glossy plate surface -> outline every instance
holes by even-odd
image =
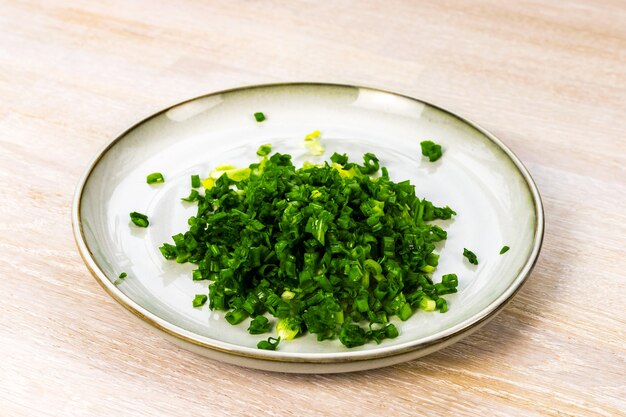
[[[107,146],[91,164],[77,189],[73,209],[74,232],[80,253],[101,286],[120,303],[148,323],[174,336],[174,340],[213,359],[256,368],[289,372],[344,372],[384,366],[425,355],[459,339],[493,316],[519,289],[537,259],[543,234],[543,212],[538,191],[524,166],[498,139],[468,121],[419,100],[375,89],[338,85],[299,83],[248,87],[212,94],[173,106],[135,125]],[[191,281],[193,265],[164,261],[157,247],[170,240],[172,235],[186,230],[188,217],[195,214],[196,206],[179,201],[190,193],[190,174],[207,175],[215,166],[227,163],[242,167],[257,160],[255,150],[263,143],[272,143],[273,150],[293,155],[295,164],[322,161],[336,151],[359,161],[364,152],[375,152],[394,180],[410,179],[419,194],[437,205],[449,205],[459,213],[453,220],[439,223],[448,231],[448,240],[437,248],[442,255],[433,281],[438,282],[442,274],[455,273],[459,276],[459,293],[447,296],[449,310],[446,314],[418,312],[405,322],[394,320],[401,334],[395,339],[351,349],[344,348],[338,340],[319,342],[311,334],[281,344],[277,352],[257,350],[255,345],[263,336],[250,336],[246,331],[248,320],[237,326],[228,325],[221,312],[191,308],[193,295],[206,292],[208,283]],[[326,153],[322,158],[310,155],[302,145],[305,134],[320,129]],[[433,164],[421,156],[419,142],[427,138],[443,145],[445,155]],[[148,229],[133,227],[128,218],[131,210],[148,214],[151,223]],[[161,171],[167,180],[164,184],[146,185],[146,174]],[[468,264],[462,254],[464,246],[476,252],[480,262],[477,267]],[[268,120],[257,124],[252,113],[263,111]],[[498,255],[503,244],[512,248],[505,255]],[[121,283],[116,279],[123,270],[129,274]]]

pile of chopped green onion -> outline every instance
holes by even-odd
[[[288,154],[272,153],[270,145],[263,145],[257,153],[262,159],[242,169],[227,166],[203,182],[205,195],[195,190],[184,200],[198,202],[197,215],[188,219],[189,230],[173,236],[173,244],[165,243],[160,249],[166,259],[197,264],[193,280],[210,280],[208,295],[209,309],[226,311],[225,318],[232,326],[251,318],[248,330],[252,335],[270,332],[275,323],[276,336],[259,342],[258,348],[274,350],[278,343],[308,332],[316,335],[318,340],[338,338],[344,346],[353,347],[398,336],[398,331],[389,319],[394,316],[404,321],[418,310],[447,312],[447,304],[443,295],[457,292],[458,279],[455,274],[444,275],[441,282],[434,283],[431,277],[440,256],[435,252],[435,243],[447,238],[447,232],[429,221],[449,218],[456,213],[448,207],[441,208],[416,196],[414,187],[409,181],[393,182],[374,154],[365,153],[362,164],[349,162],[348,156],[335,153],[324,165],[305,164],[302,168],[295,168]],[[194,306],[202,306],[207,299],[204,294],[194,298]],[[191,180],[194,187],[201,186],[195,175]]]

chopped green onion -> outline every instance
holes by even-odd
[[[469,263],[473,264],[474,265],[478,265],[478,260],[476,255],[471,251],[466,248],[464,248],[463,255],[464,256],[468,259]]]
[[[500,254],[504,254],[505,253],[510,249],[509,246],[503,246],[500,251]]]
[[[436,301],[427,297],[423,297],[419,304],[419,308],[424,310],[427,311],[434,311],[436,308]]]
[[[146,182],[149,184],[163,183],[165,181],[163,176],[161,173],[157,172],[156,173],[152,173],[147,176]]]
[[[148,227],[149,223],[148,217],[144,214],[136,212],[131,212],[130,214],[130,218],[133,224],[134,224],[139,227],[145,228]]]
[[[442,155],[442,147],[439,145],[429,140],[420,142],[422,155],[428,157],[430,162],[433,162],[439,159]]]
[[[341,328],[339,334],[339,338],[342,344],[349,348],[364,345],[368,340],[367,334],[364,329],[359,326],[355,324],[344,324]]]
[[[443,313],[447,312],[447,302],[446,300],[442,298],[438,298],[436,301],[436,305],[435,308],[441,312],[439,313]]]
[[[281,298],[286,301],[293,299],[295,297],[295,293],[291,291],[286,290],[282,293]]]
[[[201,185],[201,181],[199,175],[192,175],[191,178],[191,187],[194,188],[199,188]]]
[[[199,307],[203,306],[206,302],[208,298],[207,295],[203,294],[196,294],[192,302],[194,308],[195,307]]]
[[[413,313],[413,311],[409,303],[404,303],[397,313],[398,317],[403,321],[406,321]]]
[[[127,273],[126,272],[122,272],[119,276],[119,279],[123,279],[127,277]]]
[[[276,329],[278,336],[283,340],[290,340],[294,339],[297,334],[301,331],[301,324],[299,320],[289,317],[278,322]]]
[[[255,120],[258,122],[262,122],[267,119],[266,118],[264,114],[265,113],[259,112],[255,112],[257,113],[254,113]]]
[[[197,201],[199,196],[199,192],[194,189],[192,189],[189,196],[185,198],[181,198],[181,200],[188,202],[192,202]]]
[[[279,344],[281,339],[280,337],[276,338],[270,336],[267,340],[263,340],[259,342],[258,341],[257,347],[258,349],[271,350],[276,350]]]
[[[172,236],[172,243],[164,243],[159,249],[165,259],[198,265],[191,274],[193,280],[209,280],[209,309],[224,311],[226,322],[236,326],[251,316],[248,332],[255,334],[270,331],[270,316],[277,318],[276,337],[258,343],[265,349],[274,349],[279,340],[290,340],[302,333],[314,334],[318,340],[338,339],[348,348],[399,336],[397,328],[388,322],[395,316],[403,321],[426,311],[446,311],[448,307],[442,296],[457,292],[458,278],[453,274],[443,275],[441,282],[434,283],[430,277],[441,261],[434,244],[447,238],[447,232],[430,221],[449,219],[457,213],[447,206],[439,207],[416,195],[415,187],[408,181],[394,182],[375,154],[365,153],[361,163],[350,162],[347,155],[333,154],[328,162],[294,167],[290,155],[271,152],[269,144],[259,147],[260,160],[244,168],[227,165],[218,166],[210,174],[202,194],[193,189],[185,201],[197,201],[197,214],[188,219],[188,229]],[[308,134],[304,142],[319,141],[320,132]]]
[[[393,324],[390,324],[385,327],[385,334],[387,338],[394,338],[398,336],[399,334],[398,330],[397,329]]]
[[[225,318],[231,325],[235,325],[241,323],[244,319],[248,317],[248,312],[242,309],[237,309],[229,311],[225,316]]]
[[[456,289],[458,285],[458,278],[456,274],[447,274],[442,276],[442,284],[446,286],[448,289],[452,290],[456,290]]]
[[[264,144],[259,147],[256,153],[259,156],[264,157],[268,155],[271,151],[272,148],[270,144]]]
[[[251,334],[260,334],[268,332],[270,329],[270,325],[269,321],[266,317],[259,315],[254,318],[250,323],[247,331]]]

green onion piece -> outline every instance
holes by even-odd
[[[248,312],[242,309],[237,309],[229,311],[225,316],[225,318],[231,325],[235,325],[241,323],[244,319],[248,317]]]
[[[364,266],[365,270],[369,272],[375,276],[380,275],[382,272],[382,268],[380,264],[374,260],[372,259],[366,259],[364,262]]]
[[[270,144],[262,144],[258,149],[256,153],[259,156],[264,157],[268,155],[271,151],[272,148]]]
[[[134,224],[139,227],[145,228],[148,227],[149,223],[148,218],[145,214],[143,214],[136,212],[131,212],[130,214],[130,218],[133,224]]]
[[[366,153],[363,157],[364,161],[363,167],[360,168],[361,173],[368,175],[372,174],[378,171],[380,167],[379,160],[374,154],[370,153]]]
[[[398,310],[397,314],[400,319],[400,320],[405,321],[412,315],[413,311],[409,303],[404,303],[400,309]]]
[[[291,291],[287,290],[286,290],[281,294],[281,298],[286,301],[293,299],[295,295],[295,293]]]
[[[259,112],[255,112],[257,113],[254,113],[255,120],[258,122],[262,122],[267,119],[266,118],[264,114],[265,113]]]
[[[159,249],[165,259],[170,260],[175,259],[176,257],[176,247],[173,245],[166,243],[164,243]]]
[[[510,249],[509,246],[503,246],[500,251],[500,253],[501,255],[505,253]]]
[[[201,185],[201,181],[199,175],[192,175],[191,178],[191,187],[194,188],[199,188]]]
[[[436,301],[427,297],[423,297],[419,304],[419,308],[426,311],[434,311],[436,308]]]
[[[126,272],[122,272],[119,276],[119,279],[123,279],[127,277],[127,273]]]
[[[428,157],[430,162],[433,162],[439,159],[442,155],[442,150],[441,146],[429,140],[420,142],[422,155]]]
[[[269,321],[266,317],[259,315],[254,318],[250,323],[247,331],[251,334],[260,334],[268,332],[270,329],[270,325]]]
[[[348,157],[345,153],[343,154],[339,154],[335,152],[330,158],[331,161],[342,166],[346,165],[348,162]]]
[[[398,336],[399,334],[398,330],[397,329],[394,324],[389,324],[385,329],[385,333],[387,338],[394,338]]]
[[[447,288],[451,288],[455,289],[458,285],[458,278],[456,274],[447,274],[442,276],[442,284],[446,286]]]
[[[341,328],[339,335],[339,339],[346,347],[350,348],[363,345],[368,341],[367,333],[359,326],[355,324],[344,324]]]
[[[191,254],[187,252],[182,252],[178,253],[175,259],[177,263],[186,263],[191,256]]]
[[[355,310],[362,313],[367,312],[369,309],[368,300],[368,296],[367,292],[361,292],[355,301]]]
[[[189,196],[185,198],[181,198],[181,200],[188,202],[192,202],[197,201],[199,196],[199,192],[197,190],[193,189],[192,189]]]
[[[207,295],[203,294],[196,294],[192,302],[193,307],[199,307],[203,306],[206,302],[208,298]]]
[[[301,322],[294,318],[288,317],[278,322],[276,329],[278,336],[283,340],[291,340],[295,338],[297,334],[301,331]]]
[[[148,175],[146,181],[149,184],[164,183],[164,178],[162,174],[158,172],[156,172]]]
[[[476,255],[471,251],[466,248],[464,248],[463,255],[464,256],[468,259],[469,263],[473,264],[474,265],[478,265],[478,260]]]
[[[259,342],[258,341],[257,348],[259,349],[270,350],[275,351],[278,346],[280,342],[281,338],[280,337],[276,338],[270,336],[267,340],[263,340]]]

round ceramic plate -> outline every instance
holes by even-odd
[[[299,83],[246,87],[207,95],[173,106],[136,124],[109,144],[99,153],[78,185],[73,208],[73,228],[79,251],[99,284],[124,307],[177,342],[201,354],[220,361],[267,370],[290,372],[345,372],[380,367],[423,356],[459,340],[494,316],[515,294],[529,274],[539,253],[543,234],[543,211],[538,191],[524,166],[501,141],[471,122],[423,101],[375,89],[340,85]],[[257,350],[256,343],[268,335],[254,336],[247,333],[248,320],[235,327],[225,322],[223,312],[191,307],[194,294],[207,292],[207,281],[191,281],[192,265],[163,260],[158,248],[175,234],[186,230],[187,219],[196,213],[196,205],[180,202],[190,191],[190,174],[206,175],[218,165],[227,163],[242,167],[256,161],[256,148],[270,142],[275,151],[292,154],[295,164],[322,161],[336,151],[360,161],[363,153],[374,152],[395,181],[410,179],[419,194],[437,205],[449,205],[459,213],[452,220],[441,223],[448,232],[448,240],[437,248],[442,257],[433,278],[436,283],[443,274],[456,273],[459,277],[458,293],[446,297],[450,306],[447,313],[417,311],[407,322],[393,320],[400,332],[399,337],[350,349],[343,347],[338,340],[318,342],[311,334],[281,343],[278,351]],[[319,129],[326,152],[322,157],[312,157],[302,145],[305,134]],[[419,142],[428,139],[442,144],[444,156],[433,164],[421,156]],[[132,210],[148,214],[151,226],[143,230],[129,223]],[[146,185],[146,175],[156,171],[165,174],[165,184]],[[462,255],[464,246],[478,254],[479,266],[471,266]],[[263,111],[268,119],[257,124],[252,113]],[[505,255],[498,254],[504,244],[512,248]],[[117,280],[122,271],[129,273],[125,280]]]

